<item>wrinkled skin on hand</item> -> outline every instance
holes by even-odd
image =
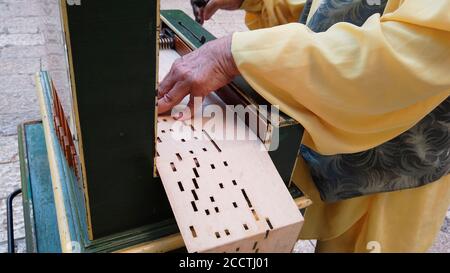
[[[200,48],[176,60],[172,66],[170,71],[160,84],[158,92],[158,113],[165,113],[181,102],[186,95],[190,94],[189,108],[193,108],[194,97],[204,97],[210,93],[228,84],[235,76],[240,75],[235,63],[231,51],[231,42],[232,36],[230,35],[207,43]]]

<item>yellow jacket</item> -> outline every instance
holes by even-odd
[[[317,152],[327,155],[360,152],[377,146],[408,130],[450,95],[450,0],[389,0],[383,16],[373,15],[361,28],[345,23],[338,23],[324,33],[314,33],[302,24],[296,23],[306,0],[245,0],[242,7],[247,11],[246,22],[250,29],[262,29],[234,34],[232,45],[233,56],[240,72],[250,85],[270,102],[301,123],[306,128],[303,143]],[[339,249],[355,251],[367,251],[368,242],[375,241],[380,243],[382,251],[425,251],[431,244],[441,224],[450,202],[450,176],[443,177],[439,181],[416,189],[359,197],[327,205],[321,201],[302,160],[300,158],[293,181],[314,200],[314,205],[307,210],[301,237],[305,239],[314,238],[325,241],[335,239],[347,232],[358,223],[359,231],[352,243]],[[321,0],[314,0],[310,15],[318,8]]]

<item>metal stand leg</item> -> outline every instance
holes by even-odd
[[[8,253],[15,253],[14,231],[13,212],[13,199],[23,192],[20,188],[9,195],[7,199],[7,228],[8,248]]]

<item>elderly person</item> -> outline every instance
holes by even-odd
[[[211,0],[201,11],[202,19],[207,20],[219,9],[231,10],[241,8],[246,11],[246,23],[252,31],[237,33],[211,42],[176,61],[167,77],[161,82],[158,94],[159,112],[167,112],[187,95],[203,96],[227,84],[237,75],[242,75],[259,94],[303,125],[305,132],[293,180],[299,188],[313,199],[314,204],[306,210],[304,226],[300,235],[300,239],[318,239],[316,252],[365,252],[373,250],[387,252],[425,252],[431,245],[443,221],[450,202],[450,99],[450,0]]]

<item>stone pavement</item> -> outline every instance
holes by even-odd
[[[6,196],[20,186],[20,175],[17,142],[17,125],[26,121],[40,119],[39,108],[34,83],[34,74],[41,70],[50,70],[55,79],[57,87],[63,90],[67,90],[68,86],[65,57],[60,28],[59,11],[57,0],[0,0],[0,140],[0,252],[5,252],[7,248],[6,239]],[[24,228],[21,199],[17,197],[14,204],[15,220],[15,233],[17,240],[18,251],[22,253],[25,249],[24,235]],[[62,98],[67,105],[67,98]]]
[[[59,20],[59,11],[58,0],[0,0],[0,252],[6,252],[7,248],[6,239],[6,196],[20,186],[20,175],[17,142],[17,125],[26,121],[40,119],[39,108],[34,83],[34,74],[40,70],[46,70],[50,71],[56,86],[64,95],[68,89],[67,65],[62,42],[61,28]],[[233,12],[219,11],[214,18],[206,23],[205,27],[216,36],[220,37],[236,31],[246,31],[243,21],[244,12],[240,11]],[[17,240],[17,248],[20,253],[25,250],[24,229],[21,200],[17,197],[14,204],[15,220],[15,232]],[[450,252],[450,213],[449,213],[434,246],[430,251],[435,252]],[[161,0],[161,9],[181,9],[192,16],[189,0]],[[300,241],[296,247],[296,252],[313,252],[315,243],[312,241]],[[70,106],[70,98],[61,98],[66,109]]]

